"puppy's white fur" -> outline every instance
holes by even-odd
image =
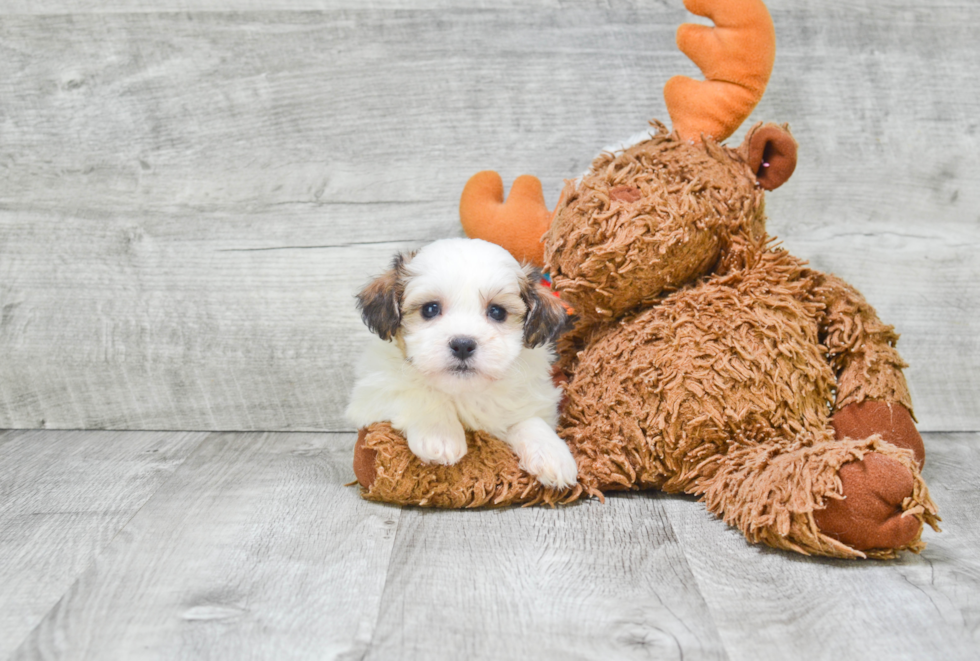
[[[402,264],[396,259],[396,272],[381,277],[362,292],[361,302],[367,324],[379,330],[370,314],[379,314],[390,327],[371,341],[357,368],[357,379],[346,416],[359,428],[384,420],[405,434],[411,451],[426,463],[456,464],[467,453],[465,429],[486,431],[506,441],[519,457],[522,467],[547,486],[566,487],[576,483],[577,466],[565,443],[555,434],[561,391],[552,384],[549,368],[554,357],[548,342],[531,347],[542,340],[528,342],[525,325],[534,321],[528,305],[528,288],[539,286],[527,280],[534,276],[501,247],[481,240],[448,239],[429,244]],[[464,361],[449,346],[454,337],[474,340],[476,349]],[[390,296],[392,287],[398,290],[387,304],[398,309],[376,308],[365,298]],[[503,321],[492,318],[488,310],[494,305],[507,311]],[[422,312],[432,303],[438,304],[439,314],[429,319]],[[397,329],[390,316],[397,314]]]

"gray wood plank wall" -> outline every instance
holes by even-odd
[[[697,71],[673,46],[673,31],[687,16],[680,0],[541,2],[179,0],[167,1],[7,0],[0,13],[0,427],[243,430],[345,430],[342,414],[357,349],[366,336],[353,307],[352,294],[398,250],[459,233],[455,204],[467,176],[483,168],[499,169],[507,181],[526,171],[539,175],[553,203],[564,178],[580,174],[599,149],[644,129],[648,118],[667,119],[660,88],[670,75]],[[978,81],[980,4],[966,0],[937,2],[771,0],[780,46],[769,91],[750,120],[789,122],[800,144],[800,164],[791,182],[769,195],[770,229],[795,253],[855,284],[899,332],[918,417],[924,430],[977,430],[980,371],[980,85]]]

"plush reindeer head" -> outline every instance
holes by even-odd
[[[652,137],[619,152],[598,156],[585,176],[567,185],[553,215],[545,206],[539,181],[526,175],[516,180],[506,203],[499,175],[483,171],[470,179],[461,197],[460,218],[468,235],[492,241],[549,269],[556,289],[584,318],[613,318],[634,307],[656,301],[662,295],[727,264],[725,258],[734,248],[765,243],[764,190],[776,189],[790,177],[796,165],[796,144],[786,127],[769,124],[752,127],[741,146],[735,149],[720,144],[742,123],[762,97],[774,62],[775,36],[772,21],[761,0],[685,0],[690,12],[713,19],[715,27],[685,24],[678,29],[677,44],[704,72],[704,82],[677,75],[666,83],[664,95],[673,123],[672,133],[656,121]]]
[[[706,74],[705,82],[677,76],[666,84],[665,96],[674,125],[673,133],[654,121],[655,133],[648,139],[619,152],[600,154],[584,177],[567,185],[545,240],[545,258],[556,288],[581,316],[611,319],[634,307],[651,303],[664,294],[717,269],[723,254],[737,245],[765,243],[764,192],[785,183],[796,165],[796,144],[784,126],[754,126],[737,150],[718,144],[741,124],[762,96],[773,63],[774,35],[768,12],[759,0],[687,0],[689,10],[713,19],[717,26],[685,25],[678,30],[678,45]]]

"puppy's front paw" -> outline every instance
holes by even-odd
[[[467,452],[466,435],[461,425],[458,429],[452,428],[433,429],[415,432],[409,430],[406,435],[409,447],[414,454],[425,463],[432,463],[446,465],[456,464]]]
[[[559,450],[538,448],[523,459],[521,464],[527,472],[534,475],[542,485],[559,489],[567,488],[577,483],[577,464],[566,446]]]
[[[519,458],[521,467],[529,473],[535,476],[543,486],[560,489],[568,488],[577,482],[577,465],[568,447],[544,421],[538,418],[534,418],[516,425],[510,429],[507,440]]]

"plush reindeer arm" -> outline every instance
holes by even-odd
[[[882,323],[874,309],[854,288],[835,276],[819,274],[814,292],[815,296],[823,305],[824,311],[819,321],[822,342],[827,349],[828,356],[837,378],[837,390],[833,421],[838,438],[862,438],[877,433],[896,446],[913,450],[919,463],[924,462],[925,454],[921,438],[913,423],[912,402],[902,369],[907,366],[895,348],[898,336],[893,327]]]

